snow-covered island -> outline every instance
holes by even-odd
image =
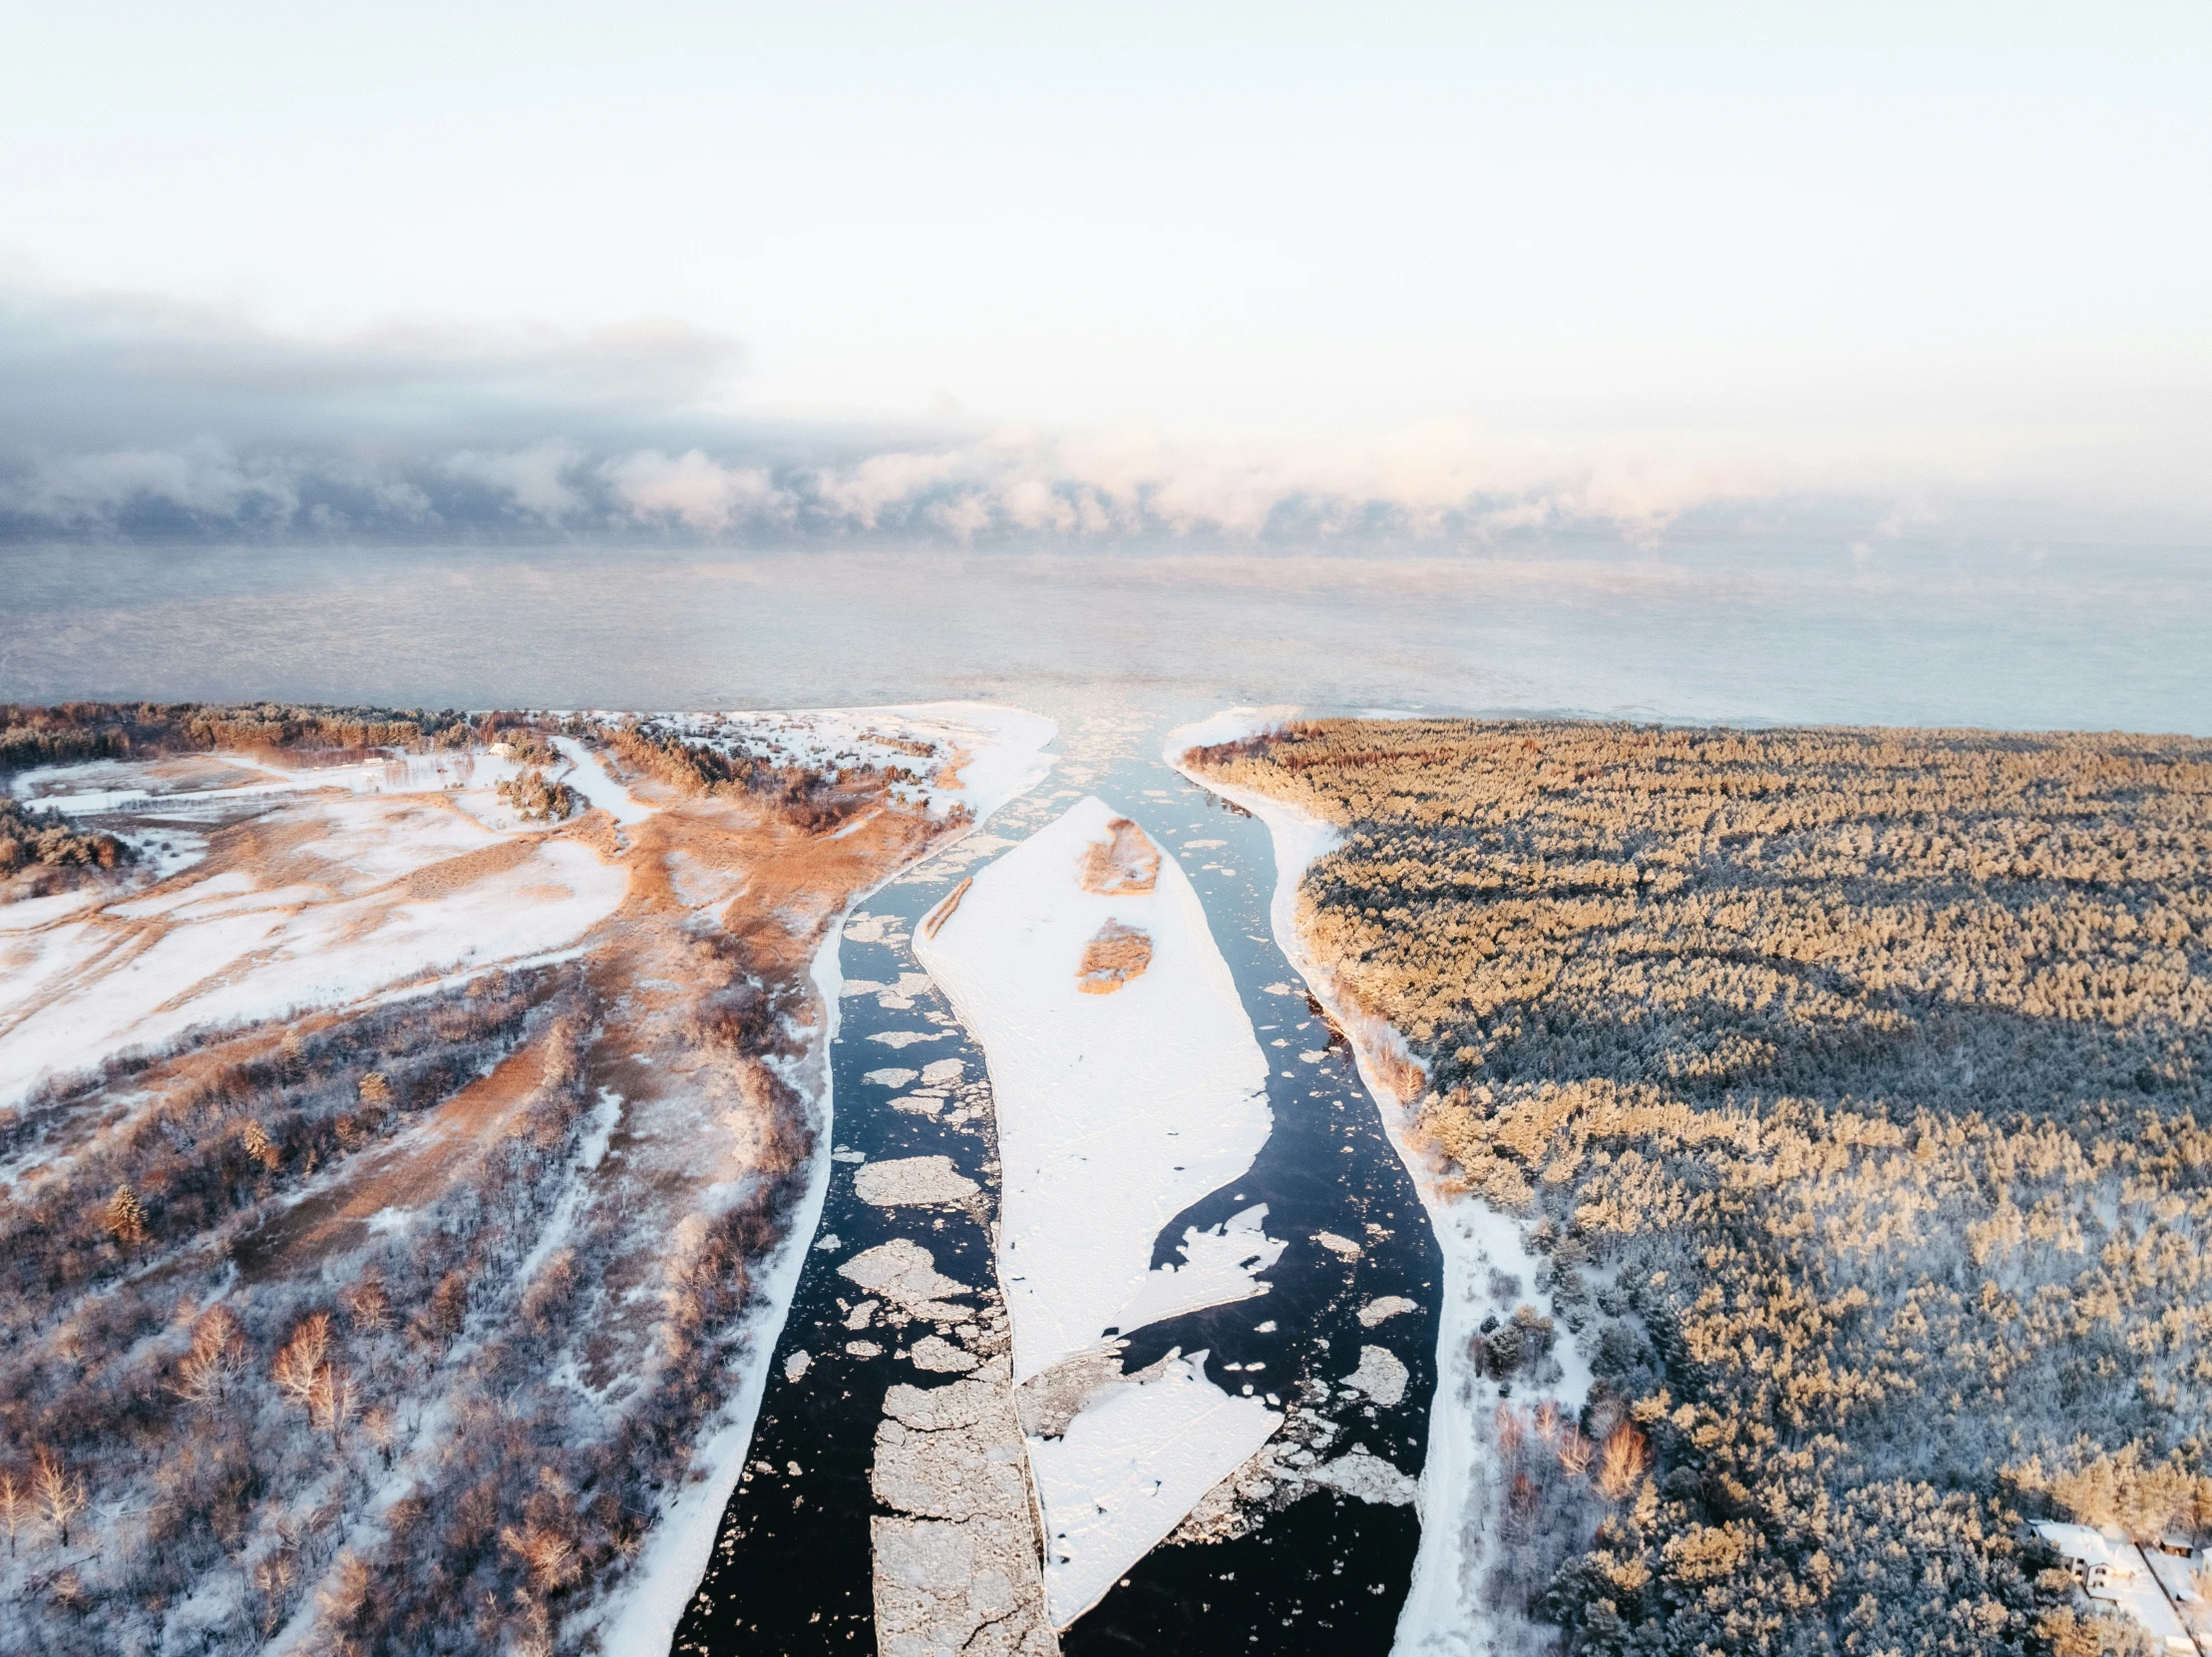
[[[1154,1240],[1177,1213],[1245,1172],[1270,1130],[1266,1062],[1188,877],[1132,824],[1095,797],[1083,799],[950,895],[918,932],[915,950],[988,1053],[1003,1167],[1000,1268],[1013,1324],[1013,1379],[1029,1418],[1052,1426],[1028,1437],[1029,1462],[1045,1520],[1045,1583],[1055,1623],[1069,1624],[1270,1437],[1283,1418],[1260,1400],[1231,1394],[1205,1378],[1202,1354],[1177,1354],[1141,1376],[1124,1377],[1113,1355],[1116,1337],[1176,1313],[1252,1296],[1283,1244],[1266,1236],[1264,1208],[1184,1238],[1180,1263],[1152,1268]]]

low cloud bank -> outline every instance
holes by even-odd
[[[1707,534],[1803,528],[1883,539],[1945,523],[1961,501],[2003,499],[1986,477],[1951,492],[1880,454],[1829,452],[1817,467],[1794,465],[1754,441],[1536,442],[1446,420],[1360,441],[1186,441],[1147,428],[1074,434],[969,425],[770,421],[731,413],[726,399],[741,360],[733,342],[670,323],[578,336],[451,337],[399,329],[341,344],[288,340],[205,311],[136,300],[61,300],[0,293],[0,542],[306,539],[511,541],[640,536],[697,542],[1114,540],[1199,536],[1251,543],[1488,541],[1575,530],[1646,544],[1692,526]]]

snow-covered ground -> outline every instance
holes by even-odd
[[[553,739],[555,748],[569,761],[569,768],[557,778],[584,798],[590,807],[607,811],[618,826],[627,827],[643,821],[652,814],[652,808],[631,796],[627,790],[610,776],[598,759],[573,738],[559,737]]]
[[[228,753],[144,763],[108,760],[26,770],[12,779],[10,792],[27,803],[72,817],[128,811],[180,816],[239,801],[317,791],[341,791],[358,795],[416,794],[490,788],[523,769],[512,759],[479,749],[392,756],[340,765],[287,767],[262,759]],[[192,785],[192,771],[251,773],[261,779],[209,787]]]
[[[2139,1625],[2152,1643],[2177,1657],[2197,1657],[2199,1647],[2183,1620],[2182,1608],[2194,1610],[2203,1603],[2191,1561],[2137,1545],[2118,1530],[2100,1530],[2077,1523],[2041,1521],[2033,1528],[2068,1560],[2076,1562],[2088,1598],[2110,1603]]]
[[[1381,1056],[1407,1057],[1403,1041],[1391,1027],[1363,1015],[1337,994],[1331,975],[1311,959],[1294,925],[1298,886],[1308,865],[1338,843],[1334,827],[1272,798],[1189,772],[1181,763],[1187,751],[1280,728],[1295,708],[1236,708],[1171,732],[1164,757],[1193,781],[1250,811],[1270,828],[1278,871],[1270,920],[1278,946],[1351,1042],[1363,1078],[1428,1214],[1444,1260],[1437,1371],[1427,1453],[1416,1499],[1422,1534],[1407,1598],[1401,1611],[1394,1651],[1410,1657],[1501,1657],[1521,1649],[1520,1625],[1481,1604],[1470,1540],[1492,1527],[1483,1503],[1503,1482],[1495,1451],[1480,1430],[1496,1399],[1481,1400],[1469,1353],[1481,1319],[1489,1313],[1508,1316],[1514,1308],[1493,1299],[1488,1285],[1494,1272],[1532,1283],[1537,1265],[1514,1221],[1476,1199],[1444,1193],[1437,1155],[1415,1135],[1410,1115],[1384,1078]],[[1580,1411],[1592,1381],[1585,1356],[1568,1340],[1554,1353],[1564,1373],[1552,1392],[1571,1411]]]
[[[1154,1239],[1181,1210],[1245,1173],[1272,1129],[1265,1058],[1197,896],[1173,858],[1160,858],[1153,881],[1085,883],[1086,857],[1113,838],[1114,812],[1091,796],[984,869],[915,936],[915,951],[983,1047],[992,1079],[1002,1172],[1000,1270],[1012,1323],[1017,1386],[1071,1361],[1096,1363],[1103,1341],[1161,1318],[1259,1292],[1253,1274],[1283,1246],[1264,1238],[1264,1210],[1252,1209],[1213,1233],[1188,1232],[1181,1265],[1151,1269]],[[1180,1360],[1158,1379],[1091,1392],[1061,1440],[1030,1439],[1031,1464],[1047,1528],[1046,1585],[1054,1623],[1066,1627],[1169,1531],[1215,1482],[1261,1448],[1283,1419],[1259,1402],[1234,1399],[1206,1380],[1197,1360]],[[1111,923],[1143,931],[1151,947],[1144,970],[1109,994],[1085,993],[1077,984],[1086,949]]]
[[[577,838],[545,838],[518,825],[494,826],[496,798],[464,763],[394,768],[393,786],[306,793],[328,772],[302,772],[294,784],[272,784],[266,848],[257,857],[196,879],[186,870],[142,896],[56,911],[43,902],[0,907],[0,1105],[19,1097],[44,1074],[80,1070],[126,1048],[154,1048],[194,1027],[235,1027],[313,1007],[347,1005],[398,987],[547,954],[571,944],[620,904],[627,874]],[[201,794],[161,795],[159,811],[187,814],[210,804]],[[51,791],[41,801],[70,810],[78,797]],[[373,767],[347,768],[355,783],[374,777]],[[49,790],[67,778],[50,772],[40,779]],[[422,786],[396,787],[402,773]],[[213,791],[235,803],[237,790]]]

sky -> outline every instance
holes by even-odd
[[[1638,542],[1795,526],[1838,538],[2212,545],[2212,9],[2187,5],[719,6],[88,4],[16,9],[0,61],[0,537],[396,536],[655,533],[756,542],[872,537],[1482,542],[1594,530]]]

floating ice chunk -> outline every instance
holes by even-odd
[[[1093,1395],[1058,1439],[1030,1438],[1028,1450],[1046,1525],[1045,1585],[1052,1622],[1063,1629],[1098,1601],[1126,1570],[1168,1534],[1210,1489],[1258,1451],[1284,1420],[1258,1399],[1234,1397],[1204,1379],[1204,1352],[1185,1359],[1172,1352],[1155,1377],[1134,1385],[1111,1386]]]
[[[929,1061],[922,1068],[921,1079],[926,1087],[941,1087],[956,1085],[961,1079],[964,1068],[964,1061],[956,1056]]]
[[[902,1048],[915,1043],[939,1039],[948,1035],[949,1031],[941,1030],[926,1032],[903,1031],[882,1032],[871,1035],[868,1039],[897,1048]]]
[[[920,1072],[912,1068],[887,1067],[866,1072],[862,1079],[869,1083],[889,1087],[903,1087],[917,1079]]]
[[[1363,1256],[1364,1250],[1360,1244],[1331,1232],[1324,1231],[1315,1234],[1314,1240],[1329,1251],[1348,1261],[1356,1261]]]
[[[1343,1384],[1365,1394],[1376,1404],[1390,1408],[1402,1402],[1409,1382],[1409,1371],[1402,1361],[1386,1349],[1373,1346],[1362,1346],[1359,1364]]]
[[[1384,1296],[1376,1299],[1361,1308],[1357,1314],[1357,1320],[1363,1328],[1372,1328],[1393,1317],[1418,1310],[1417,1304],[1408,1298],[1400,1296]]]
[[[812,1362],[810,1354],[803,1350],[795,1350],[785,1359],[784,1372],[788,1383],[797,1383],[806,1374]]]
[[[969,1313],[941,1304],[946,1297],[966,1297],[972,1292],[967,1286],[935,1272],[932,1253],[909,1239],[897,1238],[857,1255],[839,1267],[840,1275],[869,1291],[888,1298],[913,1315],[947,1323],[963,1321]]]
[[[936,1335],[929,1335],[915,1343],[907,1354],[918,1370],[936,1373],[964,1373],[977,1367],[979,1360],[974,1356]]]
[[[976,1182],[959,1173],[948,1156],[939,1154],[871,1162],[855,1173],[855,1192],[864,1202],[883,1207],[958,1203],[976,1194],[979,1188]]]
[[[1388,1461],[1357,1446],[1347,1452],[1305,1473],[1306,1478],[1361,1500],[1380,1505],[1412,1505],[1417,1493],[1417,1482]]]

